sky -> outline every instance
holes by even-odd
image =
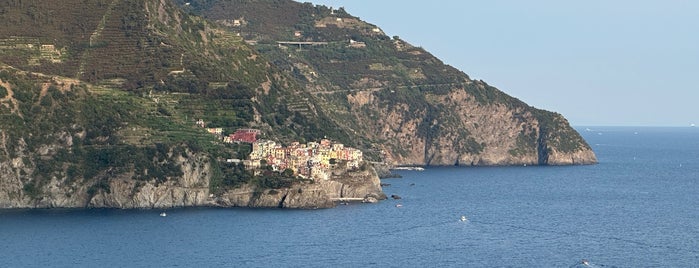
[[[473,1],[469,0],[304,0],[317,4],[344,8],[347,12],[379,27],[389,36],[397,36],[413,45],[422,47],[446,63],[463,71],[473,79],[481,79],[507,93],[535,107],[562,113],[574,126],[686,126],[699,123],[699,88],[696,81],[699,77],[699,0],[587,0],[583,1],[537,0],[524,1],[508,0]]]

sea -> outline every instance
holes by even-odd
[[[585,166],[440,167],[417,171],[397,171],[403,178],[382,179],[386,195],[398,195],[402,199],[389,199],[376,204],[349,204],[330,209],[305,210],[219,208],[196,208],[168,209],[164,218],[159,210],[71,209],[27,210],[0,210],[0,267],[699,267],[699,128],[620,127],[583,127],[578,129],[597,154],[600,164]]]

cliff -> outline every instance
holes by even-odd
[[[334,176],[329,179],[310,183],[296,183],[290,187],[275,189],[261,188],[249,183],[215,195],[210,192],[209,184],[211,168],[201,156],[189,155],[179,156],[174,159],[182,168],[183,176],[161,183],[154,180],[145,181],[137,179],[126,174],[111,178],[101,190],[91,191],[87,184],[78,182],[66,183],[67,178],[55,177],[45,183],[39,196],[33,196],[22,188],[24,178],[18,174],[33,170],[22,164],[21,160],[13,161],[12,165],[0,164],[0,209],[15,208],[81,208],[85,207],[96,208],[164,208],[198,206],[279,208],[313,209],[334,207],[340,200],[352,200],[373,203],[387,198],[382,191],[378,177],[373,169],[369,167],[363,171],[353,171]]]
[[[387,198],[381,188],[379,178],[375,171],[367,164],[365,170],[349,171],[341,171],[333,175],[327,180],[321,180],[310,183],[301,183],[288,188],[259,190],[252,188],[248,185],[229,191],[214,200],[215,204],[221,206],[263,207],[278,208],[302,208],[309,209],[334,207],[338,201],[351,200],[373,203]]]
[[[174,161],[182,167],[183,175],[164,182],[158,182],[154,180],[140,180],[133,177],[133,172],[129,172],[112,177],[96,188],[94,184],[81,181],[73,181],[67,176],[52,176],[49,180],[41,181],[42,186],[34,185],[33,191],[27,191],[27,185],[31,185],[32,181],[22,174],[35,174],[31,163],[27,165],[23,164],[21,159],[25,156],[21,154],[11,162],[11,166],[6,162],[0,163],[0,208],[82,208],[86,207],[105,208],[163,208],[193,206],[205,206],[214,204],[209,196],[209,179],[205,174],[210,171],[208,165],[201,165],[205,160],[196,155],[178,156]]]

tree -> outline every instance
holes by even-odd
[[[282,176],[288,178],[292,178],[294,175],[294,171],[292,169],[288,168],[286,169],[282,172]]]

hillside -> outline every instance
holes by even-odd
[[[331,207],[330,198],[345,197],[361,198],[373,193],[380,198],[382,193],[375,173],[361,173],[365,181],[358,180],[354,173],[347,182],[340,177],[310,185],[301,180],[280,176],[258,177],[225,159],[244,159],[250,151],[250,145],[225,144],[194,123],[198,120],[206,122],[208,127],[222,128],[229,132],[242,127],[253,127],[263,130],[266,138],[283,141],[314,141],[336,130],[307,99],[300,87],[234,35],[214,26],[200,18],[188,15],[168,1],[68,1],[25,1],[0,2],[4,20],[0,23],[0,115],[3,123],[0,127],[0,207],[159,207],[205,205],[283,207]],[[306,105],[291,112],[289,102]],[[341,133],[333,137],[347,137]]]
[[[352,143],[374,152],[375,157],[399,165],[516,165],[527,164],[551,165],[596,163],[596,158],[588,145],[560,114],[533,108],[482,81],[474,81],[461,71],[445,64],[423,49],[412,45],[396,36],[388,38],[378,26],[360,20],[341,9],[333,11],[327,7],[285,0],[266,1],[246,0],[222,1],[202,0],[189,2],[184,8],[222,26],[243,37],[280,69],[292,77],[314,97],[315,101],[342,130],[352,134]]]
[[[286,0],[263,1],[249,0],[223,1],[120,0],[68,1],[10,0],[0,4],[0,121],[0,207],[157,207],[210,205],[266,207],[329,207],[339,198],[384,198],[374,169],[363,164],[359,170],[334,170],[323,180],[310,180],[276,171],[252,172],[233,160],[248,158],[252,145],[223,143],[196,123],[229,134],[242,127],[260,130],[263,138],[287,144],[313,142],[326,138],[363,150],[364,159],[395,165],[556,165],[596,163],[593,151],[561,115],[534,108],[442,62],[424,50],[396,37],[387,37],[379,28],[339,10]]]

